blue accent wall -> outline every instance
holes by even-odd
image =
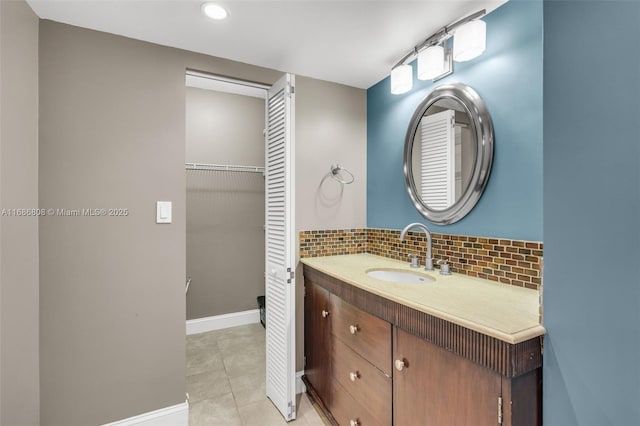
[[[434,232],[542,241],[542,2],[512,0],[483,18],[487,25],[487,49],[483,55],[469,62],[454,63],[454,74],[436,82],[415,80],[413,90],[403,95],[391,95],[388,77],[367,90],[367,223],[368,227],[400,229],[412,222],[419,221],[427,224]],[[451,82],[463,82],[474,88],[486,103],[492,116],[495,132],[494,161],[490,178],[485,193],[469,215],[455,224],[440,226],[432,225],[418,213],[411,202],[405,187],[403,171],[403,153],[405,136],[409,122],[416,107],[435,86]],[[408,47],[419,40],[407,40]]]
[[[546,337],[543,370],[544,426],[567,426],[640,425],[640,24],[640,1],[544,1],[544,231],[545,253],[544,292]]]

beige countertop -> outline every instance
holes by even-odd
[[[539,323],[539,297],[537,291],[499,283],[455,273],[449,276],[440,275],[438,271],[424,271],[423,266],[419,269],[410,268],[408,263],[369,254],[356,254],[323,257],[303,258],[301,262],[321,272],[369,292],[467,328],[512,344],[519,343],[545,334],[545,329]],[[411,284],[388,282],[369,277],[365,272],[375,268],[388,268],[425,273],[436,281],[424,284]]]

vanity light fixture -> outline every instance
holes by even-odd
[[[445,52],[445,48],[440,45],[433,45],[423,50],[418,53],[417,62],[417,78],[420,80],[425,80],[434,79],[444,74],[450,66],[450,61],[451,55],[449,51]]]
[[[468,61],[477,57],[485,51],[486,45],[486,23],[481,20],[472,20],[463,25],[456,31],[454,39],[453,56],[454,60],[458,62]]]
[[[411,90],[413,83],[413,73],[411,65],[404,64],[400,64],[392,69],[391,74],[391,94],[402,94],[407,92]]]
[[[391,94],[403,94],[412,89],[412,66],[407,63],[417,57],[417,78],[421,80],[430,80],[435,81],[453,73],[453,60],[459,61],[466,61],[475,58],[484,52],[486,45],[486,24],[478,19],[486,14],[486,10],[484,9],[442,28],[409,51],[391,70]],[[448,46],[447,40],[453,37],[453,51]]]
[[[209,2],[202,4],[201,8],[201,12],[206,16],[214,20],[223,20],[228,17],[228,13],[226,9],[218,4]]]

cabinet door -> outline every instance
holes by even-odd
[[[305,285],[305,375],[324,404],[329,408],[330,384],[330,365],[331,353],[330,330],[329,297],[328,291],[306,280]]]
[[[430,425],[439,426],[445,425],[450,426],[496,426],[498,422],[498,398],[501,394],[501,377],[496,373],[399,329],[394,328],[394,361],[393,392],[394,398],[394,426]]]

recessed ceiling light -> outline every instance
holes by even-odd
[[[226,9],[219,5],[215,3],[203,3],[201,9],[202,13],[206,16],[212,19],[217,20],[223,20],[228,17],[228,13]]]

